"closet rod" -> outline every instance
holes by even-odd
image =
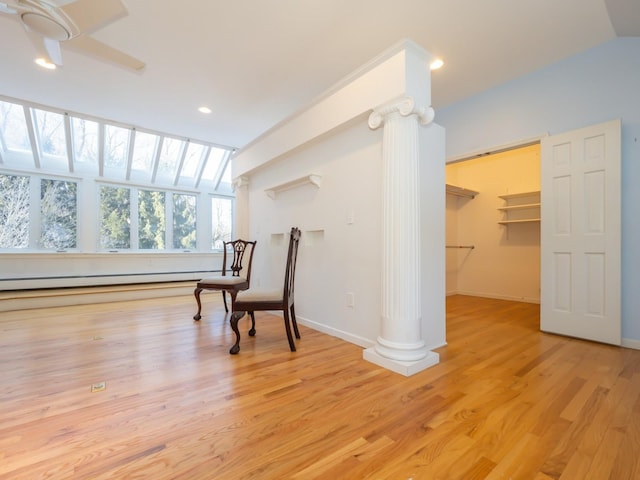
[[[446,248],[450,248],[465,249],[473,249],[476,247],[473,245],[446,245]]]

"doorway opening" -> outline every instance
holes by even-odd
[[[464,295],[540,304],[540,269],[541,255],[540,244],[541,206],[540,144],[536,143],[446,164],[447,195],[446,200],[446,295]]]

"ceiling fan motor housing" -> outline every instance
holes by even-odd
[[[21,3],[31,8],[21,13],[20,17],[24,25],[30,30],[42,36],[59,42],[68,40],[80,34],[78,29],[74,24],[71,19],[66,16],[62,10],[43,1],[23,0]]]

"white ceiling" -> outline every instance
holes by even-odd
[[[144,128],[240,148],[400,40],[408,38],[445,61],[445,68],[432,74],[432,100],[437,109],[617,37],[616,30],[622,35],[640,35],[640,3],[636,0],[226,0],[125,0],[130,15],[94,33],[94,37],[147,62],[143,73],[135,73],[90,58],[63,48],[64,67],[54,71],[45,71],[33,64],[34,52],[18,21],[0,15],[0,94]],[[214,113],[205,116],[195,110],[206,103]]]

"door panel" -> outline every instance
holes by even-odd
[[[619,345],[621,340],[620,295],[620,178],[621,125],[619,120],[609,122],[545,138],[541,142],[541,192],[542,213],[541,236],[541,327],[543,331]]]

